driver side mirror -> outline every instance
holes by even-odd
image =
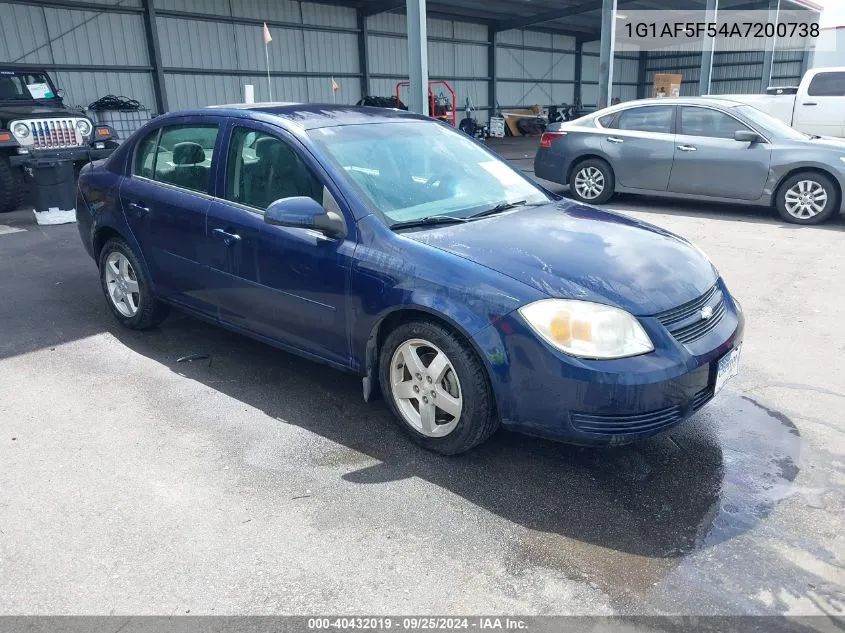
[[[62,88],[58,88],[60,89],[57,89],[55,95],[60,99],[64,99],[66,95],[66,91]]]
[[[737,130],[734,135],[734,140],[741,142],[755,143],[762,142],[764,139],[758,134],[749,130]]]
[[[309,197],[299,196],[275,200],[265,210],[264,221],[268,224],[279,226],[310,229],[318,231],[334,239],[341,239],[347,236],[347,229],[345,221],[339,210],[335,211],[326,211],[322,205]]]

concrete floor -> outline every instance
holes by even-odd
[[[845,605],[845,371],[844,220],[815,229],[784,225],[768,210],[720,207],[622,197],[607,206],[690,237],[711,257],[746,310],[748,323],[740,374],[709,406],[669,435],[618,449],[581,449],[501,432],[481,448],[458,458],[446,458],[424,452],[403,439],[383,403],[363,404],[360,381],[175,313],[158,330],[142,333],[118,329],[101,295],[94,264],[83,251],[75,226],[38,227],[24,211],[0,216],[0,614],[313,614],[317,613],[716,614],[844,613]],[[178,357],[207,353],[209,360],[178,364]]]

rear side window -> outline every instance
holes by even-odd
[[[617,129],[658,133],[671,133],[674,110],[673,106],[646,106],[624,110],[618,114],[614,127]]]
[[[680,110],[680,134],[694,136],[729,139],[733,139],[736,131],[749,129],[747,127],[732,117],[722,112],[708,108],[683,106]]]
[[[614,124],[616,116],[616,113],[612,113],[598,118],[599,123],[600,122],[601,126],[607,128],[612,128],[616,126]]]
[[[135,156],[134,174],[193,191],[206,193],[209,187],[211,170],[218,128],[216,124],[188,125],[166,127],[145,137],[138,145]]]
[[[226,177],[226,199],[262,210],[278,199],[301,196],[310,198],[322,203],[322,184],[312,171],[286,142],[276,137],[259,131],[238,127],[233,130],[229,146]]]
[[[824,72],[816,75],[812,80],[808,89],[808,95],[813,96],[845,96],[845,72]]]

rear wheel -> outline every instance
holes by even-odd
[[[99,257],[99,264],[102,290],[106,296],[109,307],[119,322],[127,328],[139,330],[149,329],[159,324],[167,316],[168,306],[155,298],[151,292],[150,285],[134,253],[122,239],[111,239],[104,245]]]
[[[8,212],[19,208],[22,203],[25,190],[23,174],[21,168],[12,168],[6,156],[0,156],[0,212]]]
[[[822,223],[831,218],[839,210],[839,197],[838,192],[830,178],[823,174],[816,172],[801,172],[790,177],[781,186],[776,197],[776,203],[778,211],[782,218],[788,222],[807,225]]]
[[[492,395],[485,369],[468,343],[440,324],[428,321],[415,321],[401,325],[387,336],[380,353],[379,370],[382,391],[400,426],[415,442],[428,449],[447,455],[462,453],[480,444],[492,435],[499,425],[495,414]]]
[[[570,184],[570,191],[573,197],[582,202],[590,204],[601,204],[607,201],[613,196],[615,184],[614,174],[608,163],[599,159],[589,159],[577,164],[573,169],[569,180]]]

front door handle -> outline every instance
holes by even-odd
[[[617,144],[625,142],[624,141],[624,139],[617,137],[612,136],[607,138],[608,142]]]
[[[816,106],[818,105],[817,102],[805,102],[801,105],[808,106]]]
[[[240,241],[242,237],[236,233],[228,232],[223,229],[216,228],[212,230],[212,235],[217,238],[222,240],[228,247]]]
[[[150,209],[149,208],[140,203],[135,202],[131,202],[127,205],[134,210],[136,216],[143,217],[150,213]]]
[[[688,152],[696,151],[698,149],[694,146],[690,145],[680,145],[676,147],[678,150]]]

